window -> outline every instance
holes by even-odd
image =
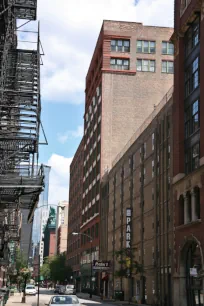
[[[199,143],[197,143],[191,147],[187,150],[186,149],[185,156],[185,169],[187,174],[196,169],[199,167],[199,162],[200,152]]]
[[[192,91],[198,87],[199,83],[199,58],[197,57],[190,65],[188,68],[185,72],[185,97],[188,97],[191,93]]]
[[[111,58],[110,61],[110,65],[111,69],[122,70],[129,70],[129,59],[121,59]]]
[[[194,47],[198,45],[200,39],[199,34],[200,36],[200,19],[198,16],[189,27],[189,28],[186,33],[184,38],[185,42],[185,56],[187,57],[191,52],[194,48]]]
[[[190,107],[189,106],[185,112],[185,138],[189,138],[188,137],[199,129],[199,100],[196,100]]]
[[[154,160],[152,160],[152,178],[154,178]]]
[[[155,72],[155,60],[146,60],[138,59],[137,62],[137,71],[150,72]]]
[[[130,52],[130,41],[128,40],[111,40],[111,51],[118,52]]]
[[[154,132],[152,135],[152,151],[154,151]]]
[[[174,53],[174,45],[170,42],[162,42],[162,54],[173,55]]]
[[[173,74],[174,72],[174,62],[172,61],[162,61],[162,73],[168,73]]]
[[[144,41],[138,40],[137,43],[137,53],[155,53],[156,47],[156,42],[154,41]]]

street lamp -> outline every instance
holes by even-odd
[[[90,239],[91,247],[91,273],[90,288],[90,298],[92,298],[92,285],[93,269],[92,254],[92,246],[93,238],[89,235],[83,233],[73,232],[72,235],[75,236],[79,235],[88,237]]]

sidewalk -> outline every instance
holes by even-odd
[[[20,306],[24,305],[27,306],[31,306],[32,304],[27,302],[23,304],[21,302],[22,298],[22,294],[18,293],[14,293],[14,295],[9,297],[8,302],[7,300],[6,306]]]
[[[127,301],[117,301],[103,298],[105,299],[101,300],[100,296],[92,295],[92,299],[91,300],[88,293],[83,293],[79,292],[81,293],[77,293],[77,297],[82,299],[96,301],[94,302],[99,302],[103,304],[116,305],[122,306],[123,305],[128,306],[126,305],[143,306],[148,306],[144,304],[137,304],[132,302],[130,303]]]

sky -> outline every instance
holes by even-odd
[[[141,22],[145,25],[173,26],[173,6],[174,0],[38,0],[38,20],[40,20],[41,40],[44,52],[41,74],[42,113],[41,118],[49,145],[40,147],[40,162],[51,166],[49,200],[49,204],[56,204],[62,200],[68,200],[69,172],[69,167],[75,152],[79,144],[83,134],[84,97],[85,83],[85,78],[100,30],[104,19]],[[29,27],[37,25],[32,22]]]

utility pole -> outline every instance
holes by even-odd
[[[39,302],[40,290],[40,253],[38,256],[38,286],[37,301],[37,306],[39,306]]]

